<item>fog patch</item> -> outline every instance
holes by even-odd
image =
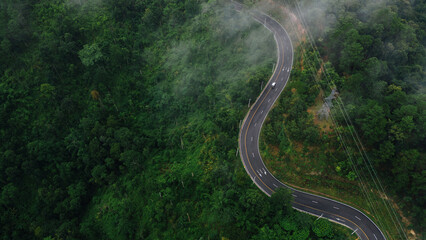
[[[219,95],[221,89],[228,88],[239,84],[243,84],[248,76],[243,76],[243,72],[251,68],[257,67],[267,62],[271,62],[271,70],[273,64],[276,60],[276,44],[272,33],[262,25],[254,20],[248,13],[241,13],[237,12],[231,3],[222,3],[210,2],[203,4],[201,13],[192,20],[190,28],[193,34],[173,43],[164,56],[164,68],[169,76],[173,79],[172,87],[172,91],[177,97],[190,96],[196,97],[204,93],[205,88],[209,85],[215,86]],[[200,38],[207,33],[208,39]]]

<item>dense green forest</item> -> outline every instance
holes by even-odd
[[[263,129],[264,152],[266,158],[274,159],[278,156],[281,160],[271,160],[270,168],[281,165],[284,170],[304,168],[305,178],[335,187],[340,185],[336,181],[347,182],[344,189],[360,195],[357,176],[350,161],[344,151],[338,131],[347,133],[351,130],[345,124],[343,113],[338,109],[336,100],[332,112],[341,129],[335,129],[331,119],[325,122],[318,119],[316,106],[322,106],[321,98],[328,97],[332,86],[336,88],[355,129],[358,133],[372,164],[376,170],[387,192],[403,211],[409,219],[405,224],[422,234],[426,225],[425,195],[426,185],[425,147],[426,119],[425,75],[426,57],[426,4],[421,1],[328,1],[280,1],[296,12],[299,7],[308,27],[307,32],[316,43],[312,46],[306,39],[297,51],[299,55],[296,61],[291,80],[277,106],[271,113]],[[367,173],[368,168],[360,152],[354,147],[349,149],[357,168]],[[290,181],[291,174],[282,174],[282,179]],[[317,50],[323,58],[319,60]],[[305,158],[307,165],[301,165]]]
[[[239,122],[248,110],[247,102],[259,94],[262,83],[268,80],[276,56],[274,38],[267,30],[243,14],[237,14],[227,1],[171,0],[38,0],[6,0],[0,2],[0,168],[0,231],[2,239],[283,239],[349,239],[342,227],[294,211],[290,206],[291,195],[285,190],[279,191],[270,198],[257,189],[245,172],[236,151]]]

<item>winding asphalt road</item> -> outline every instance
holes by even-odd
[[[285,29],[276,21],[264,13],[257,11],[250,11],[250,13],[255,20],[262,24],[272,32],[276,41],[278,52],[278,61],[274,72],[268,83],[247,114],[242,124],[239,135],[239,146],[241,158],[246,171],[255,183],[263,192],[269,196],[274,193],[277,189],[282,187],[291,189],[293,198],[292,206],[297,210],[316,216],[329,219],[329,220],[345,226],[353,230],[353,234],[357,234],[360,239],[371,240],[386,239],[384,235],[371,219],[360,211],[352,207],[334,200],[299,191],[288,186],[277,180],[267,169],[260,155],[259,148],[259,137],[261,128],[268,113],[288,82],[292,67],[293,61],[293,49],[291,41]],[[237,11],[243,10],[243,5],[233,2]],[[276,85],[273,89],[271,83],[276,81]]]

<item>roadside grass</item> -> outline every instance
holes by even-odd
[[[265,142],[265,137],[261,133],[260,144],[260,150],[262,158],[269,171],[278,179],[285,184],[297,189],[326,197],[340,201],[356,208],[360,210],[374,221],[387,236],[388,239],[397,239],[392,236],[398,236],[398,233],[393,222],[389,217],[387,210],[380,197],[380,193],[369,188],[372,192],[371,196],[373,196],[374,206],[378,215],[373,215],[373,213],[367,209],[371,209],[370,204],[366,200],[357,181],[351,181],[344,177],[340,176],[336,173],[335,166],[330,164],[329,160],[320,157],[319,148],[315,147],[304,147],[302,143],[293,142],[289,139],[291,143],[286,153],[281,153],[278,147]]]

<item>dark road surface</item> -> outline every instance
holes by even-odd
[[[259,151],[259,137],[261,128],[268,113],[284,88],[287,83],[291,72],[293,60],[293,50],[291,41],[285,29],[276,21],[263,13],[256,11],[250,11],[250,13],[255,20],[262,24],[272,32],[276,41],[278,53],[278,59],[275,70],[268,83],[257,100],[252,106],[245,118],[240,129],[239,142],[240,155],[246,171],[257,186],[265,193],[269,196],[274,193],[277,188],[283,187],[291,189],[294,200],[292,204],[294,209],[316,216],[329,219],[329,220],[343,225],[353,230],[353,234],[357,234],[362,240],[368,240],[386,239],[375,223],[360,211],[343,203],[323,197],[299,191],[292,188],[278,181],[268,170],[262,160]],[[233,1],[236,10],[241,11],[243,6]],[[272,88],[271,83],[276,81],[276,86]]]

